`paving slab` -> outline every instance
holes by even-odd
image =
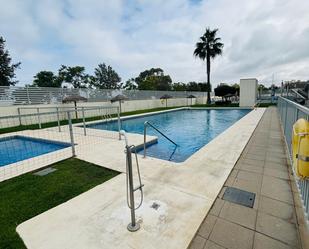
[[[193,240],[190,246],[190,249],[204,249],[204,247],[206,243],[206,239],[200,236],[196,236]]]
[[[290,185],[288,180],[281,179],[264,175],[263,180],[261,191],[261,194],[268,197],[292,204],[293,204],[293,197]]]
[[[226,248],[235,249],[251,249],[253,244],[254,233],[252,230],[248,229],[236,224],[227,221],[219,218],[216,223],[212,231],[209,239]]]
[[[257,213],[254,209],[243,206],[226,201],[220,213],[219,217],[232,222],[248,228],[253,229],[255,228]]]
[[[206,239],[208,239],[211,232],[218,218],[218,217],[212,215],[208,215],[200,227],[197,233],[200,236]]]
[[[290,246],[272,238],[259,233],[255,233],[254,244],[254,245],[253,249],[292,249],[294,248]]]
[[[292,246],[299,247],[300,243],[299,242],[299,237],[296,225],[279,218],[263,213],[259,212],[257,218],[256,230],[261,233],[264,234],[288,244],[288,245]]]
[[[223,249],[225,248],[209,240],[206,242],[206,244],[204,248],[205,249]]]
[[[265,196],[261,196],[259,207],[260,211],[285,220],[292,223],[296,223],[295,212],[295,208],[293,205],[283,202],[273,199],[269,198]]]

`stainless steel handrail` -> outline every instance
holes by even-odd
[[[132,148],[136,153],[136,147],[133,145],[129,145],[125,130],[121,130],[120,133],[121,136],[124,136],[125,140],[126,154],[126,177],[127,199],[127,204],[130,210],[131,214],[131,221],[128,225],[127,228],[130,232],[134,232],[140,229],[140,224],[136,222],[135,210],[139,208],[142,205],[144,196],[143,191],[144,184],[142,184],[139,165],[137,157],[137,154],[135,153],[136,164],[138,177],[139,185],[138,187],[134,188],[133,174],[132,161]],[[141,198],[140,202],[137,207],[135,207],[134,192],[138,190],[141,192]]]
[[[144,159],[146,156],[146,141],[147,125],[149,125],[151,127],[164,137],[169,141],[175,145],[176,146],[178,146],[178,144],[177,144],[172,140],[164,134],[158,129],[148,121],[145,121],[144,124]]]

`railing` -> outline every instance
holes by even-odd
[[[303,118],[309,121],[309,109],[285,98],[279,97],[278,102],[278,109],[285,138],[288,148],[289,156],[292,163],[292,135],[293,125],[298,119]],[[308,221],[309,221],[309,180],[301,179],[296,179],[299,191],[301,196]]]
[[[0,182],[16,176],[54,163],[58,161],[73,157],[85,151],[85,146],[89,146],[89,149],[99,144],[105,143],[105,139],[120,139],[120,116],[118,107],[104,107],[88,108],[82,107],[77,109],[78,115],[76,119],[76,108],[55,111],[55,110],[40,109],[39,112],[7,116],[0,117],[0,141],[2,145],[0,153],[0,157],[2,156],[0,163]],[[93,122],[104,125],[108,125],[111,120],[118,123],[118,132],[101,130],[92,128]],[[14,139],[29,139],[31,142],[26,143],[24,150],[19,150],[15,148],[16,143]],[[41,154],[43,147],[46,144],[55,143],[60,147],[47,153]],[[20,157],[22,160],[16,161],[14,159]]]
[[[164,134],[158,129],[153,125],[147,121],[145,121],[144,126],[144,159],[146,156],[146,140],[147,126],[150,126],[151,127],[164,137],[169,141],[175,145],[177,148],[178,144],[177,144],[172,140]]]
[[[120,139],[120,127],[121,125],[120,120],[120,116],[119,107],[114,107],[97,106],[93,107],[76,107],[64,108],[64,110],[60,110],[63,108],[54,107],[52,108],[36,107],[34,108],[30,107],[22,108],[18,108],[18,115],[4,116],[0,117],[0,130],[3,129],[15,128],[19,130],[18,128],[40,129],[50,127],[58,127],[58,131],[61,132],[63,125],[67,125],[69,120],[68,113],[70,113],[70,119],[75,123],[81,123],[83,126],[83,132],[86,137],[87,133],[87,129],[86,122],[98,120],[103,120],[107,122],[113,119],[117,119],[118,125],[119,141]],[[35,112],[26,114],[21,112],[24,109],[35,110]],[[49,109],[53,109],[50,112]]]
[[[131,221],[128,225],[127,228],[130,232],[134,232],[140,229],[140,225],[136,222],[135,211],[137,209],[142,205],[143,201],[143,190],[144,184],[142,184],[139,165],[137,156],[136,151],[136,147],[133,145],[129,145],[125,130],[120,130],[120,135],[124,136],[126,152],[126,179],[127,185],[126,183],[127,193],[127,206],[129,207],[131,214]],[[132,159],[132,149],[135,154],[137,172],[138,176],[139,186],[134,188],[133,174]],[[141,196],[140,202],[137,207],[135,207],[134,195],[135,194],[133,193],[139,189]]]
[[[160,99],[161,96],[167,94],[175,98],[185,98],[190,95],[194,95],[197,97],[206,97],[208,93],[204,92],[174,91],[161,91],[135,90],[113,89],[97,89],[75,88],[62,88],[40,87],[32,87],[0,86],[0,106],[20,105],[49,104],[55,104],[62,103],[63,97],[70,95],[79,95],[84,97],[88,99],[88,102],[93,102],[110,101],[112,97],[113,97],[119,94],[124,94],[131,100]]]

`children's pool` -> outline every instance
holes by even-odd
[[[127,132],[134,133],[143,134],[144,130],[144,122],[148,121],[179,145],[177,147],[149,126],[147,128],[147,135],[153,135],[158,137],[158,143],[152,145],[147,148],[147,156],[149,156],[176,162],[183,162],[193,154],[217,136],[251,111],[251,109],[185,109],[181,110],[173,111],[163,113],[143,116],[139,117],[123,119],[121,122],[121,128]],[[89,128],[118,131],[118,125],[116,120],[111,122],[102,122],[86,125]],[[142,150],[137,153],[143,153],[143,150]]]
[[[71,145],[67,143],[56,142],[43,139],[32,138],[28,137],[20,136],[9,136],[11,137],[0,138],[0,167],[3,166],[24,160],[48,153],[66,148]]]

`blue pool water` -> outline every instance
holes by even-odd
[[[20,161],[38,156],[40,155],[49,153],[58,150],[63,149],[70,146],[70,144],[40,139],[24,137],[22,136],[13,136],[0,139],[0,167],[3,166]]]
[[[150,156],[166,160],[177,162],[183,162],[194,153],[221,133],[252,110],[241,109],[225,110],[202,109],[198,110],[187,109],[189,110],[181,110],[145,116],[136,118],[132,118],[123,120],[121,126],[127,132],[143,134],[144,128],[144,122],[148,121],[169,137],[179,145],[177,147],[159,134],[150,127],[147,128],[147,135],[153,135],[158,137],[158,143],[152,145],[147,148],[147,155]],[[106,123],[99,123],[88,125],[89,128],[117,131],[118,129],[117,122],[113,122]],[[139,153],[143,153],[143,151],[139,151]]]

